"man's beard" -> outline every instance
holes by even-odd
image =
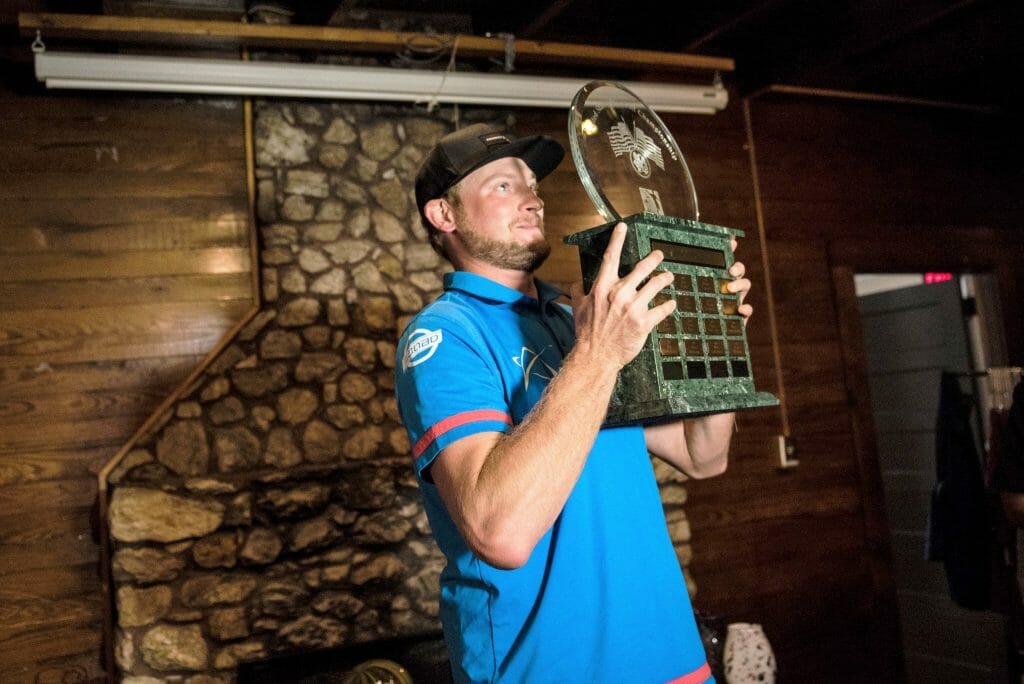
[[[522,244],[511,241],[504,242],[483,236],[464,222],[460,222],[459,236],[469,256],[498,268],[523,271],[532,273],[542,265],[550,254],[551,248],[546,239],[542,237],[528,244]],[[543,225],[541,221],[540,228],[543,234]]]

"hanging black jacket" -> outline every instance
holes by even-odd
[[[936,424],[936,482],[932,494],[926,552],[927,560],[943,562],[951,599],[962,608],[981,610],[991,607],[991,547],[992,539],[991,516],[979,458],[970,422],[971,399],[962,392],[955,374],[942,373],[940,400]]]

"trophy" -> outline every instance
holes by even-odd
[[[563,241],[579,248],[585,290],[590,291],[615,224],[622,222],[629,226],[620,261],[620,276],[629,272],[639,260],[657,248],[665,255],[659,270],[672,272],[675,280],[654,298],[652,307],[673,298],[677,309],[650,333],[640,353],[620,371],[605,424],[651,423],[667,419],[777,405],[776,396],[755,390],[746,333],[737,295],[728,292],[729,268],[734,260],[730,238],[743,236],[743,231],[700,222],[696,192],[683,155],[664,123],[631,91],[615,83],[594,81],[581,88],[573,99],[569,114],[569,138],[572,157],[584,188],[606,224],[566,236]]]

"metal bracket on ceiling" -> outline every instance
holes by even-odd
[[[515,35],[511,33],[501,33],[493,34],[489,32],[485,34],[488,37],[498,37],[503,38],[505,42],[504,53],[504,59],[502,63],[497,60],[491,60],[492,62],[502,64],[505,72],[510,73],[514,71],[515,53]]]

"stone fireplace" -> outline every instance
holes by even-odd
[[[110,542],[109,567],[116,609],[113,616],[114,654],[122,681],[137,684],[168,681],[202,684],[237,682],[240,664],[437,632],[438,576],[444,561],[432,540],[411,469],[408,441],[392,396],[395,341],[409,317],[439,293],[446,265],[427,244],[411,194],[417,166],[436,140],[453,127],[446,114],[408,107],[266,101],[255,104],[256,211],[260,242],[261,308],[179,394],[145,434],[123,450],[109,471],[106,527]],[[682,508],[686,491],[678,477],[658,468],[670,529],[684,565],[689,557],[689,530]],[[497,112],[462,112],[462,121],[503,120]]]

